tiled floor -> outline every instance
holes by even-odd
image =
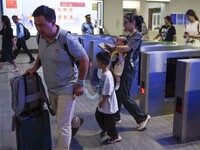
[[[107,145],[105,142],[106,137],[101,139],[99,135],[100,130],[96,122],[94,115],[95,109],[97,105],[98,101],[89,99],[84,96],[78,98],[76,105],[75,113],[80,116],[84,118],[84,122],[76,136],[73,137],[71,147],[72,150],[83,150],[81,149],[90,150],[163,150],[167,149],[174,150],[200,150],[200,141],[193,142],[189,143],[180,143],[172,137],[173,115],[168,115],[156,117],[152,117],[145,131],[138,131],[134,128],[136,124],[133,118],[129,115],[125,109],[122,109],[122,124],[117,124],[117,128],[122,138],[121,142],[115,144]],[[0,70],[0,150],[16,150],[16,143],[15,132],[11,132],[11,120],[13,113],[11,106],[11,92],[9,83],[9,79],[15,76],[23,74],[26,70],[33,65],[28,64],[28,58],[26,54],[20,54],[16,61],[20,70],[18,73],[11,73],[8,71],[12,70],[12,65],[6,64],[2,70]],[[52,141],[54,150],[56,146],[57,137],[55,127],[55,118],[51,116]],[[42,69],[39,70],[40,75],[42,75]]]

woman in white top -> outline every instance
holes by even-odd
[[[183,37],[187,40],[185,41],[188,45],[188,43],[192,43],[199,44],[200,33],[199,28],[199,20],[194,10],[190,9],[186,12],[186,15],[189,21],[185,26],[185,30],[184,35]]]

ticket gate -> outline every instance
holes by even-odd
[[[135,76],[132,82],[132,85],[130,91],[130,96],[134,98],[134,99],[138,99],[139,95],[139,83],[140,75],[139,77],[140,71],[140,61],[138,58],[135,62],[135,64],[134,64],[136,68]],[[143,47],[149,46],[150,45],[154,46],[157,45],[161,46],[163,42],[153,41],[143,41],[141,47],[141,51],[143,51]]]
[[[199,128],[200,124],[200,77],[199,79],[200,71],[200,59],[180,59],[177,61],[176,78],[175,99],[174,115],[173,130],[173,136],[179,140],[181,142],[189,142],[197,140],[200,140],[200,132]]]
[[[79,39],[80,39],[80,43],[83,45],[84,49],[85,49],[90,61],[90,66],[92,65],[93,61],[92,62],[92,57],[90,55],[91,48],[90,45],[90,41],[93,40],[99,40],[103,42],[106,41],[112,41],[113,37],[109,36],[105,36],[93,35],[83,35],[85,36],[80,36]],[[90,71],[91,67],[89,67],[88,72],[87,78],[90,78]]]
[[[88,55],[89,57],[90,53],[90,40],[101,39],[101,37],[99,36],[89,35],[85,35],[81,37],[80,38],[80,42],[83,46],[86,51],[86,52]]]
[[[185,58],[200,57],[200,49],[185,49],[181,50],[153,51],[146,52],[142,52],[141,55],[141,71],[140,78],[141,76],[140,89],[140,107],[144,112],[149,114],[152,116],[164,115],[169,114],[173,112],[175,91],[175,83],[176,67],[176,63],[177,59]]]
[[[191,46],[183,45],[177,45],[173,43],[172,44],[171,46],[169,43],[163,42],[147,41],[146,41],[144,42],[143,43],[141,47],[141,52],[151,51],[155,51],[172,50],[179,50],[188,48],[192,48]],[[135,98],[139,98],[140,84],[140,72],[141,72],[140,68],[141,64],[140,59],[137,59],[135,63],[136,69],[135,77],[132,83],[132,86],[130,91],[130,95]]]

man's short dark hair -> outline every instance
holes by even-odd
[[[103,64],[108,66],[110,62],[111,58],[110,53],[106,51],[99,51],[101,52],[97,53],[96,57],[99,62],[103,63]]]
[[[56,16],[55,11],[51,8],[47,7],[49,6],[42,5],[40,6],[34,10],[34,11],[32,15],[34,17],[44,16],[47,21],[49,22],[53,20],[57,21],[56,20]]]
[[[18,16],[17,15],[13,15],[12,18],[18,19]]]

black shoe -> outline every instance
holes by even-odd
[[[35,58],[33,58],[27,63],[33,63],[35,60]]]
[[[117,137],[113,137],[109,138],[106,140],[108,144],[113,144],[117,142],[120,142],[122,138],[121,137],[119,134]]]
[[[102,138],[106,136],[107,134],[107,132],[103,130],[103,131],[100,132],[100,137]]]
[[[72,136],[75,136],[78,131],[80,127],[76,128],[73,128],[72,126]],[[80,126],[83,124],[84,120],[83,118],[80,118]]]

